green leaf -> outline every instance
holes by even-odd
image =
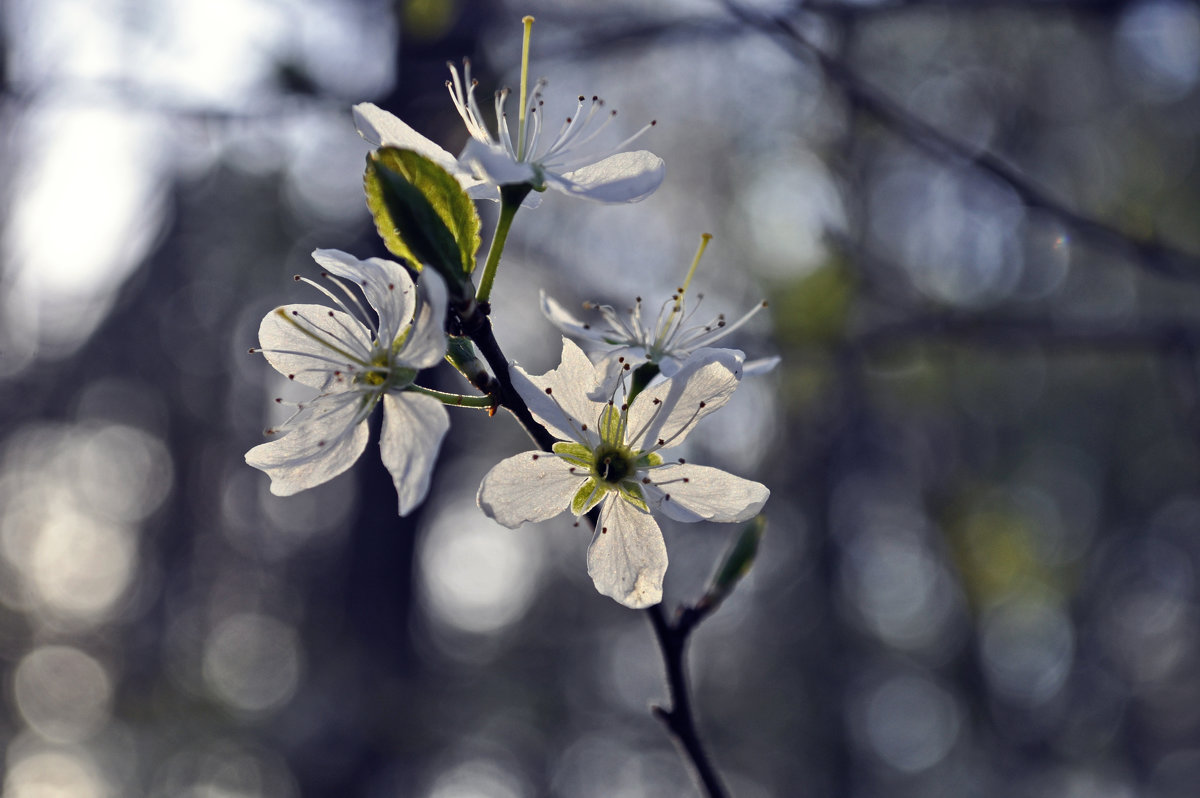
[[[715,608],[719,604],[732,592],[736,585],[749,571],[756,557],[759,544],[766,527],[766,517],[760,514],[744,525],[739,535],[727,552],[721,564],[711,580],[710,585],[701,603]]]
[[[580,466],[590,469],[592,466],[593,453],[591,449],[581,444],[570,442],[560,441],[553,444],[552,451],[574,464]]]
[[[475,267],[475,254],[480,244],[480,221],[473,202],[462,189],[455,178],[431,160],[412,151],[386,147],[369,155],[364,181],[368,205],[380,234],[389,250],[419,266],[432,265],[452,284],[461,285]]]

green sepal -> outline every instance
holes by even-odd
[[[663,462],[663,458],[657,452],[648,452],[638,455],[636,465],[639,469],[660,466]]]
[[[560,441],[553,444],[552,451],[573,464],[591,469],[593,453],[592,450],[582,444]]]
[[[418,268],[426,264],[434,267],[454,286],[462,286],[475,266],[475,254],[480,244],[480,221],[474,205],[455,178],[434,162],[414,151],[385,146],[369,155],[364,180],[367,202],[378,231],[390,252],[411,262]]]
[[[603,442],[612,446],[621,447],[624,442],[624,434],[622,414],[613,404],[607,404],[602,412],[599,421],[599,433]]]
[[[760,514],[745,524],[738,536],[725,554],[724,558],[710,582],[709,588],[702,599],[702,603],[714,607],[723,601],[732,592],[736,585],[749,571],[756,557],[760,541],[766,528],[766,517]]]
[[[625,481],[620,484],[618,489],[622,497],[641,510],[648,513],[650,512],[648,505],[644,498],[641,487],[638,483],[631,481]]]
[[[391,349],[393,355],[398,353],[403,347],[411,333],[413,328],[411,323],[400,332],[392,342]]]
[[[472,342],[469,338],[462,336],[448,335],[447,339],[448,343],[445,359],[449,362],[473,385],[482,391],[487,391],[490,387],[490,375],[482,360],[478,356]]]
[[[593,477],[589,477],[577,491],[571,502],[571,510],[574,515],[580,516],[588,512],[600,502],[605,494],[605,490],[599,486],[598,481]]]

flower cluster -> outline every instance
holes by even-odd
[[[438,451],[450,425],[447,406],[511,409],[542,448],[505,458],[488,471],[477,491],[482,512],[508,528],[569,514],[595,523],[586,565],[598,591],[629,607],[646,607],[660,602],[668,556],[657,517],[683,522],[740,522],[758,515],[770,494],[765,486],[710,467],[687,463],[674,452],[707,416],[725,406],[744,375],[769,370],[776,360],[744,362],[742,352],[713,346],[765,307],[763,302],[730,324],[721,316],[697,326],[684,298],[706,244],[707,234],[683,284],[660,307],[653,321],[644,318],[640,296],[625,318],[608,305],[596,306],[606,324],[595,330],[543,293],[542,310],[556,327],[594,349],[594,362],[571,338],[563,338],[561,364],[537,377],[501,356],[488,324],[488,295],[512,217],[547,189],[602,202],[637,202],[655,191],[664,177],[663,161],[647,151],[625,151],[653,122],[612,148],[596,147],[599,134],[615,117],[598,97],[579,96],[577,111],[550,137],[543,119],[540,81],[528,92],[528,49],[531,18],[526,18],[517,125],[511,127],[505,110],[510,90],[495,93],[495,133],[480,110],[469,64],[450,68],[449,93],[472,138],[457,158],[398,119],[368,102],[353,107],[358,131],[376,147],[367,171],[368,203],[388,247],[404,261],[357,258],[334,249],[313,252],[326,283],[296,276],[322,293],[329,304],[286,304],[267,313],[260,326],[257,349],[278,372],[316,393],[245,455],[247,463],[269,474],[272,492],[284,497],[322,483],[349,469],[367,445],[369,414],[382,403],[381,456],[395,483],[401,516],[420,506],[430,488]],[[501,200],[502,210],[478,292],[471,276],[480,223],[472,199]],[[447,359],[481,391],[479,395],[447,394],[418,384],[419,377]],[[491,370],[478,363],[476,344]]]

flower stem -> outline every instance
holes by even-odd
[[[500,215],[476,296],[476,300],[481,304],[488,302],[500,258],[515,215],[531,188],[528,184],[502,186],[500,190],[501,196],[501,206]]]
[[[407,390],[437,399],[446,405],[482,409],[492,409],[495,405],[495,399],[490,395],[478,396],[469,396],[458,394],[448,393],[422,387],[415,384],[408,386]]]

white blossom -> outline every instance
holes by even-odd
[[[471,78],[469,61],[464,61],[462,76],[453,64],[448,64],[452,79],[447,82],[451,98],[471,137],[458,159],[391,114],[368,102],[353,106],[356,127],[365,140],[377,146],[393,146],[413,150],[439,164],[456,177],[473,198],[498,199],[498,186],[525,184],[539,192],[548,188],[567,194],[606,203],[636,202],[652,194],[662,182],[666,170],[662,159],[646,150],[624,151],[627,146],[656,124],[652,121],[615,147],[596,146],[596,139],[616,116],[598,96],[578,96],[576,112],[565,120],[552,138],[545,122],[541,91],[546,81],[537,81],[531,99],[523,97],[527,76],[527,60],[522,64],[522,98],[527,104],[515,130],[511,130],[505,108],[511,91],[506,88],[494,94],[496,133],[491,133],[475,95],[477,81]],[[524,204],[537,204],[537,195],[532,193]]]
[[[437,453],[450,421],[440,400],[411,390],[418,371],[439,364],[447,349],[443,326],[447,291],[441,277],[431,270],[423,271],[418,287],[400,264],[377,258],[362,260],[336,250],[317,250],[312,254],[333,286],[333,291],[307,278],[296,277],[323,292],[338,309],[316,304],[284,305],[265,315],[259,330],[260,351],[277,371],[319,393],[315,398],[299,404],[296,413],[283,424],[266,432],[275,439],[255,447],[246,454],[246,462],[271,476],[271,492],[284,497],[321,484],[348,469],[364,450],[368,435],[367,417],[380,401],[385,409],[380,439],[382,460],[393,477],[399,499],[399,513],[405,516],[425,498]],[[357,298],[360,289],[373,312],[368,311]]]
[[[706,233],[685,280],[661,306],[652,320],[643,311],[643,299],[639,296],[626,314],[619,313],[612,306],[585,303],[585,309],[599,311],[603,323],[596,326],[580,320],[542,290],[541,307],[543,313],[561,332],[590,344],[601,353],[596,362],[603,377],[593,396],[607,395],[625,372],[647,363],[655,364],[664,376],[672,376],[694,352],[712,346],[742,326],[768,305],[764,300],[730,323],[722,312],[706,323],[696,324],[693,319],[702,297],[689,310],[685,294],[711,235]],[[779,364],[778,356],[745,362],[742,368],[742,375],[764,374]]]
[[[727,403],[741,377],[741,353],[718,349],[697,351],[671,378],[643,390],[631,402],[597,401],[587,395],[601,375],[576,344],[564,338],[561,365],[537,378],[514,366],[512,382],[532,413],[559,440],[550,452],[527,451],[500,462],[484,477],[476,499],[485,513],[509,529],[554,517],[568,510],[578,517],[599,505],[598,523],[588,551],[588,570],[598,591],[631,608],[641,608],[660,602],[668,555],[654,512],[678,521],[738,522],[756,515],[770,494],[765,486],[713,468],[664,459],[662,452],[682,443],[698,422]]]

